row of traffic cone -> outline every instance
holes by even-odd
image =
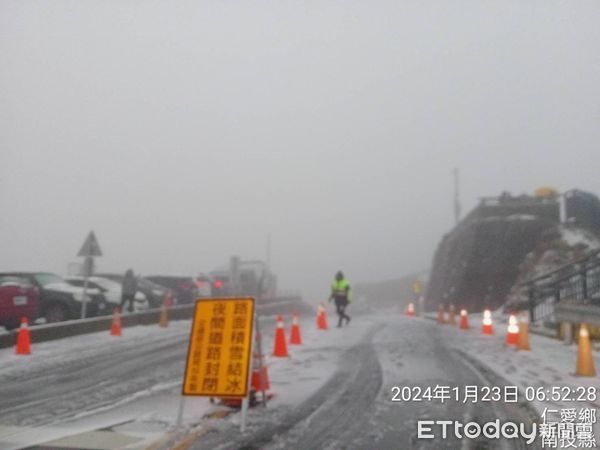
[[[513,346],[517,350],[523,350],[527,351],[531,350],[529,339],[529,321],[526,313],[520,315],[518,320],[515,314],[510,314],[505,342],[506,346]],[[596,376],[596,371],[589,336],[589,331],[586,323],[580,325],[578,344],[578,354],[575,375],[580,376]],[[494,334],[491,312],[488,310],[484,310],[482,324],[482,334],[489,335]],[[461,319],[460,324],[460,329],[469,329],[467,310],[463,309],[460,314]],[[446,323],[443,304],[438,306],[438,324]],[[454,306],[450,304],[449,311],[449,323],[454,324]]]
[[[168,310],[172,304],[172,297],[169,291],[165,297],[161,306],[161,311],[158,324],[159,328],[167,328],[169,323],[168,314]],[[113,318],[109,335],[119,337],[122,335],[122,331],[121,316],[120,307],[116,306],[113,313]]]
[[[278,357],[287,357],[289,356],[287,348],[285,333],[283,316],[277,316],[277,321],[274,344],[273,356]],[[302,343],[299,321],[299,315],[295,312],[292,317],[292,325],[290,333],[290,345],[301,345]]]

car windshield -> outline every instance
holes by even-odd
[[[57,275],[50,273],[39,273],[34,275],[35,280],[43,287],[48,285],[57,284],[65,284],[66,282],[64,279]]]

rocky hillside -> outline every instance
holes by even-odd
[[[500,197],[485,199],[453,230],[443,238],[435,254],[426,295],[426,309],[435,310],[440,303],[447,304],[452,303],[458,307],[464,307],[473,312],[487,308],[496,309],[504,305],[507,300],[514,302],[520,301],[520,294],[514,286],[519,282],[569,262],[600,244],[590,225],[590,207],[583,208],[577,215],[567,216],[567,224],[560,224],[560,206],[558,197],[544,198],[526,196],[516,197],[504,194]]]

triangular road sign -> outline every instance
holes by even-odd
[[[77,256],[84,257],[90,257],[103,256],[97,240],[93,231],[90,231]]]

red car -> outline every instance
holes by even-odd
[[[38,289],[30,284],[25,280],[19,277],[11,276],[0,276],[0,326],[4,326],[7,329],[17,328],[20,324],[21,318],[25,316],[30,324],[38,318],[39,310],[39,304]]]

